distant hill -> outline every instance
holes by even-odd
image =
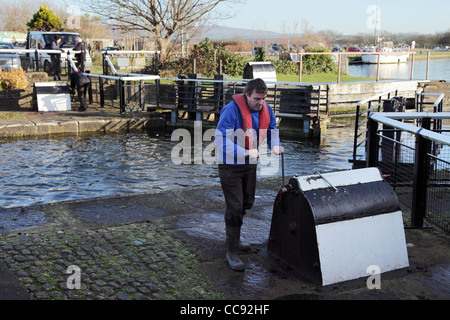
[[[283,37],[283,34],[271,31],[257,30],[248,29],[234,28],[222,26],[215,26],[217,27],[212,27],[205,33],[200,37],[205,38],[207,37],[213,40],[242,39],[247,40],[251,40],[263,38],[268,39],[279,39]]]

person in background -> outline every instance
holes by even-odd
[[[76,45],[73,50],[76,51],[82,51],[79,53],[75,54],[75,57],[77,61],[77,63],[76,65],[78,69],[81,73],[84,73],[85,72],[86,52],[86,48],[82,41],[83,40],[79,37],[76,37],[75,39]]]
[[[59,81],[61,80],[61,75],[62,71],[61,64],[61,54],[57,53],[51,53],[50,56],[53,74],[54,80]],[[62,52],[64,52],[65,51],[59,47],[62,46],[61,42],[61,38],[59,35],[55,35],[53,39],[46,45],[45,49],[52,50],[58,50]]]
[[[226,232],[226,260],[232,270],[237,271],[243,271],[245,266],[238,256],[238,250],[249,251],[251,247],[240,239],[241,229],[246,211],[252,208],[255,198],[257,164],[260,154],[258,148],[261,142],[267,139],[267,143],[274,156],[284,152],[284,148],[280,146],[280,142],[274,113],[272,109],[265,101],[268,89],[263,79],[255,79],[248,82],[242,94],[233,95],[233,101],[222,108],[214,139],[217,152],[219,176],[226,204],[225,222]]]
[[[87,109],[86,99],[86,95],[90,82],[89,78],[85,75],[82,73],[78,71],[74,71],[70,76],[70,92],[73,96],[75,93],[75,87],[76,87],[80,104],[78,111],[86,111]]]

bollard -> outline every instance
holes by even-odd
[[[399,201],[390,185],[384,181],[379,170],[375,167],[292,178],[278,193],[275,202],[267,250],[268,259],[292,271],[295,276],[317,282],[324,286],[331,284],[365,277],[369,266],[378,266],[383,273],[409,266],[403,224],[402,213],[399,209]]]

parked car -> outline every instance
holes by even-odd
[[[364,50],[358,47],[348,47],[347,51],[350,52],[364,52]]]
[[[333,47],[332,52],[342,52],[343,51],[341,47]]]
[[[18,53],[0,53],[0,66],[1,70],[6,70],[17,69],[21,67],[21,62],[20,57]],[[14,49],[14,47],[11,43],[7,42],[0,42],[0,49]]]
[[[62,68],[66,68],[66,61],[67,55],[70,55],[75,62],[76,60],[75,54],[73,50],[76,45],[75,38],[81,37],[78,33],[68,32],[58,32],[36,31],[29,31],[27,35],[26,45],[26,49],[45,49],[46,45],[53,39],[55,35],[59,35],[62,39],[61,44],[62,42],[61,48],[65,51],[61,53],[61,64]],[[50,74],[52,72],[50,55],[47,53],[38,53],[40,68],[44,67],[44,71]],[[90,72],[92,65],[92,60],[89,53],[89,50],[86,50],[85,72]],[[35,53],[27,53],[23,58],[27,60],[30,67],[35,65]]]
[[[284,52],[284,51],[283,47],[277,44],[273,44],[272,47],[272,51],[273,49],[274,53],[277,53]]]
[[[108,46],[108,47],[101,49],[100,52],[111,51],[120,51],[120,48],[116,46]]]

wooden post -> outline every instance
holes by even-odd
[[[302,82],[302,59],[303,55],[304,54],[300,53],[299,62],[299,82]]]
[[[342,54],[340,53],[338,53],[338,68],[337,83],[340,84],[340,80],[341,68],[342,58]]]
[[[413,52],[412,57],[411,63],[410,76],[410,80],[413,80],[414,64],[415,56]]]
[[[376,82],[379,82],[379,78],[380,66],[380,54],[382,53],[378,53],[377,60],[377,67],[376,78]]]

